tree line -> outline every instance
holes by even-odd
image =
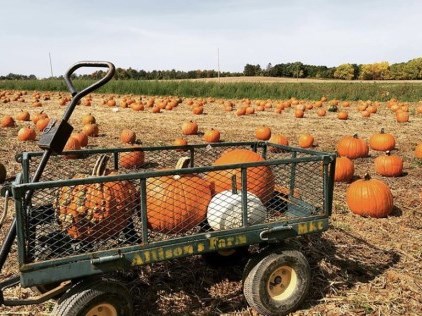
[[[118,80],[124,80],[128,79],[139,80],[158,80],[191,79],[225,77],[248,76],[264,76],[277,77],[331,79],[354,80],[422,80],[422,57],[400,63],[390,64],[387,62],[380,62],[368,64],[352,64],[348,63],[333,67],[311,65],[307,65],[300,62],[286,63],[282,63],[274,65],[270,63],[263,69],[260,65],[245,64],[243,72],[221,72],[219,73],[215,70],[202,70],[182,71],[173,69],[171,70],[157,70],[149,71],[143,70],[117,68],[114,78]],[[5,76],[0,76],[0,80],[31,80],[38,78],[32,74],[28,76],[11,73]],[[101,79],[106,73],[100,70],[90,74],[75,75],[74,78],[85,79]],[[62,76],[53,78],[62,79]]]

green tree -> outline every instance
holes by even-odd
[[[378,63],[368,64],[364,64],[360,66],[360,73],[359,78],[363,80],[379,80],[390,79],[391,77],[390,71],[390,67],[388,62],[380,62]]]
[[[243,72],[245,76],[257,76],[261,74],[261,68],[259,64],[257,65],[246,64],[244,68],[244,72]]]
[[[346,80],[350,80],[354,79],[355,75],[355,70],[352,64],[342,64],[337,67],[334,73],[334,78]]]

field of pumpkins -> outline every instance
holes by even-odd
[[[302,309],[294,315],[319,314],[341,315],[345,314],[416,315],[421,312],[422,210],[422,103],[409,103],[394,99],[384,102],[375,100],[341,101],[322,96],[320,100],[268,100],[197,98],[156,96],[92,94],[84,98],[76,108],[70,122],[74,130],[66,145],[65,150],[77,150],[83,148],[121,147],[198,144],[236,141],[257,141],[337,153],[333,210],[330,229],[319,238],[306,237],[293,241],[306,255],[311,265],[313,276],[310,294]],[[207,267],[199,258],[190,257],[160,264],[139,272],[140,281],[133,281],[133,295],[139,298],[139,311],[143,304],[153,305],[157,314],[199,314],[212,312],[251,314],[242,296],[241,268],[237,267]],[[0,91],[0,185],[20,171],[20,165],[14,160],[15,154],[24,151],[38,151],[37,140],[51,119],[60,119],[71,96],[66,92]],[[148,158],[141,152],[132,152],[122,161],[124,169],[140,167]],[[49,310],[49,303],[32,308],[34,314],[41,315]],[[12,217],[10,212],[0,233],[2,240]],[[20,289],[16,296],[26,295],[30,289]],[[15,311],[22,314],[28,307],[15,307]],[[65,157],[69,159],[79,159],[76,154]],[[149,288],[147,295],[142,291],[146,284]],[[10,265],[10,274],[17,265]]]

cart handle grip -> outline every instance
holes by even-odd
[[[114,75],[115,71],[115,67],[112,63],[104,61],[82,61],[73,65],[66,73],[64,77],[67,86],[73,97],[71,102],[63,116],[63,121],[68,121],[72,113],[74,108],[81,98],[100,87],[107,83]],[[96,82],[79,92],[78,93],[72,82],[71,76],[75,71],[82,67],[94,67],[109,68],[105,76]]]
[[[112,63],[104,61],[82,61],[75,64],[70,68],[69,68],[64,77],[64,79],[69,90],[73,98],[79,93],[79,99],[91,92],[102,86],[110,80],[114,75],[115,71],[115,67]],[[101,79],[78,93],[71,80],[71,75],[78,69],[84,67],[93,67],[108,68],[106,75]]]

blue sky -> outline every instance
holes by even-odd
[[[0,75],[11,73],[34,74],[39,77],[50,76],[49,51],[52,57],[54,75],[62,75],[69,66],[80,60],[109,60],[118,67],[150,70],[163,69],[191,70],[198,69],[217,69],[217,49],[220,49],[220,67],[222,71],[242,71],[245,63],[260,64],[263,68],[269,63],[273,64],[300,61],[308,64],[334,66],[344,63],[370,63],[379,61],[400,62],[422,56],[422,1],[414,0],[357,0],[353,1],[319,0],[261,0],[226,0],[203,1],[181,0],[165,1],[161,0],[147,1],[76,0],[68,1],[36,0],[0,0]]]

